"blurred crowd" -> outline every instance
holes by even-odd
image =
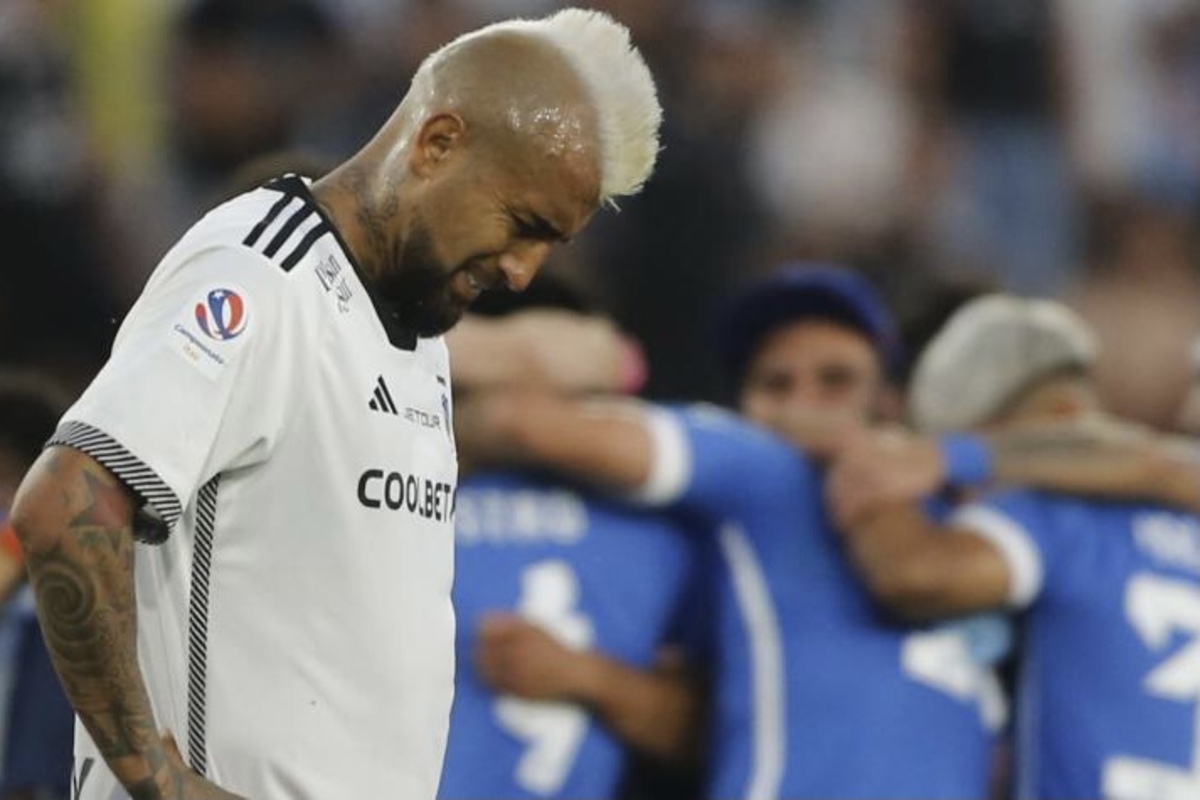
[[[1200,1],[1172,0],[605,0],[581,5],[604,9],[629,26],[657,81],[665,117],[659,166],[642,194],[603,215],[551,265],[569,272],[642,345],[649,365],[647,398],[734,402],[715,350],[714,325],[731,293],[786,261],[830,262],[856,269],[879,291],[898,320],[906,354],[918,354],[954,306],[990,290],[1057,299],[1078,312],[1098,337],[1096,377],[1104,405],[1121,415],[1169,433],[1180,429],[1178,411],[1195,380],[1200,324]],[[565,4],[543,0],[5,0],[0,6],[0,228],[9,253],[0,271],[0,368],[38,371],[71,396],[86,385],[105,358],[118,325],[162,254],[208,207],[280,170],[317,175],[355,151],[391,113],[422,56],[456,35],[498,17],[542,14]],[[897,368],[903,384],[912,359]]]
[[[861,269],[882,289],[917,345],[945,298],[987,287],[1065,299],[1097,327],[1105,350],[1099,377],[1114,408],[1153,424],[1165,425],[1185,380],[1189,344],[1200,330],[1197,236],[1200,201],[1200,6],[1188,0],[659,0],[594,2],[628,24],[656,74],[666,114],[660,167],[644,193],[592,228],[570,249],[573,265],[650,353],[650,396],[724,400],[706,323],[729,290],[790,257],[836,261]],[[0,362],[49,366],[74,387],[87,379],[105,352],[117,324],[161,254],[202,211],[239,186],[239,169],[267,156],[299,171],[317,171],[354,151],[392,110],[420,56],[452,35],[498,16],[539,13],[561,5],[543,0],[171,0],[108,0],[103,3],[9,0],[0,11],[0,214],[11,256],[0,274]]]

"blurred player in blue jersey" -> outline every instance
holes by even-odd
[[[669,762],[698,747],[697,695],[686,676],[662,661],[663,649],[674,641],[695,570],[694,538],[681,531],[677,521],[588,493],[544,473],[513,469],[470,471],[472,434],[461,430],[457,440],[464,469],[456,500],[456,575],[453,597],[458,619],[456,680],[445,766],[438,797],[450,800],[509,798],[613,799],[619,792],[630,751]],[[546,354],[541,371],[547,380],[585,390],[613,389],[635,377],[637,370],[622,369],[620,340],[611,324],[586,312],[585,300],[568,284],[545,274],[523,294],[487,296],[449,342],[455,357],[455,389],[458,396],[513,379],[537,380],[536,370],[513,360],[514,352]],[[514,329],[536,341],[506,343],[503,361],[480,356]],[[480,315],[501,315],[508,326],[481,327]]]
[[[724,559],[711,580],[716,644],[706,796],[720,798],[966,798],[987,796],[995,728],[1004,712],[993,674],[973,658],[971,641],[962,630],[900,627],[876,609],[853,577],[823,506],[823,461],[841,441],[873,421],[887,404],[886,372],[896,348],[892,321],[871,288],[855,274],[832,268],[793,265],[776,271],[736,300],[723,331],[729,365],[738,379],[740,408],[756,426],[715,408],[589,407],[543,393],[517,393],[459,407],[490,440],[486,448],[504,459],[519,453],[615,490],[638,493],[643,501],[681,509],[708,524]],[[1006,453],[991,466],[998,473],[1017,475],[1071,444],[1052,440],[1037,452]],[[1071,470],[1054,463],[1047,477],[1068,481]],[[957,465],[956,452],[946,452],[942,461]]]
[[[912,619],[934,619],[1005,607],[1022,611],[1015,732],[1016,795],[1025,799],[1183,800],[1200,796],[1200,523],[1194,513],[1200,502],[1200,453],[1194,443],[1177,453],[1164,443],[1158,455],[1136,461],[1128,483],[1192,509],[1191,514],[1149,501],[1100,501],[1069,494],[1017,489],[1001,491],[962,507],[947,526],[937,526],[910,503],[898,502],[892,484],[897,453],[922,447],[894,434],[864,437],[845,451],[831,478],[831,492],[853,561],[876,596]],[[913,417],[925,430],[1019,430],[1032,424],[1073,419],[1105,428],[1090,373],[1094,350],[1090,331],[1080,319],[1059,304],[994,295],[974,301],[960,310],[921,358],[912,388]]]
[[[1003,711],[989,672],[972,662],[967,641],[956,631],[900,628],[879,615],[852,579],[824,513],[820,462],[798,452],[791,442],[799,439],[817,459],[828,453],[845,430],[865,424],[877,415],[887,398],[887,370],[898,348],[891,319],[869,286],[855,274],[831,268],[783,268],[742,297],[730,316],[725,338],[730,366],[738,377],[741,408],[751,420],[792,438],[788,441],[712,407],[584,410],[553,397],[525,395],[489,405],[483,417],[500,450],[520,449],[616,489],[631,490],[652,504],[679,508],[705,522],[722,554],[721,568],[710,577],[716,644],[707,796],[722,798],[968,798],[986,796],[994,728]]]

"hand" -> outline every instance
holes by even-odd
[[[856,431],[846,436],[841,445],[827,479],[826,494],[835,520],[840,528],[850,527],[865,514],[882,505],[919,499],[938,491],[943,484],[945,471],[941,451],[935,441],[914,435],[897,427],[883,427]]]
[[[475,666],[483,681],[499,693],[510,694],[523,699],[541,701],[570,701],[578,699],[581,684],[586,675],[586,657],[581,653],[566,647],[544,629],[513,614],[494,614],[486,616],[479,627],[474,660]]]
[[[843,447],[847,439],[856,435],[863,430],[865,424],[859,415],[845,410],[805,407],[791,404],[777,412],[760,417],[767,426],[801,450],[810,458],[823,462],[828,461]]]
[[[231,793],[212,783],[191,769],[185,762],[171,733],[167,732],[162,738],[162,753],[164,760],[155,766],[153,776],[127,788],[132,800],[247,800],[242,796]]]
[[[635,343],[620,332],[613,323],[603,318],[562,311],[536,309],[515,314],[505,323],[518,340],[521,350],[532,355],[535,380],[557,389],[567,391],[602,391],[635,392],[645,383],[647,369],[644,357]]]

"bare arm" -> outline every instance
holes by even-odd
[[[604,318],[572,312],[544,309],[532,309],[498,319],[468,315],[446,335],[454,381],[460,389],[524,386],[541,386],[576,392],[637,390],[645,379],[645,365],[639,350],[610,322]]]
[[[137,499],[114,475],[88,456],[71,448],[53,447],[41,455],[22,484],[13,508],[13,524],[25,552],[45,641],[68,698],[111,770],[135,800],[175,798],[234,798],[191,772],[183,763],[172,742],[158,732],[137,658],[137,613],[133,575],[134,547],[132,528]]]
[[[632,748],[666,763],[688,765],[698,762],[703,741],[701,734],[701,694],[698,682],[682,665],[661,664],[651,671],[637,669],[591,651],[582,671],[582,681],[577,693],[579,700],[620,739]]]
[[[1106,420],[1092,420],[1085,423],[1011,431],[987,437],[994,459],[994,472],[997,483],[1019,484],[1052,490],[1156,501],[1200,513],[1200,443],[1174,439],[1131,426]]]
[[[958,616],[1003,606],[1010,595],[1012,577],[1008,562],[990,541],[971,532],[937,527],[916,505],[892,504],[880,506],[841,525],[840,529],[852,564],[873,597],[897,614],[912,620],[928,620]]]
[[[622,491],[637,490],[647,485],[654,463],[654,446],[644,409],[636,404],[612,402],[590,403],[544,392],[491,391],[463,398],[456,408],[455,428],[460,448],[471,463],[509,465],[516,463],[532,464],[556,470],[598,487]]]
[[[1200,444],[1173,439],[1106,418],[1087,421],[1017,428],[977,438],[990,461],[985,483],[1021,485],[1052,491],[1151,501],[1200,512]],[[948,482],[964,486],[952,472],[943,440],[916,436],[896,428],[855,432],[842,443],[833,478],[845,514],[886,502],[899,502],[934,494]]]
[[[582,705],[629,747],[661,761],[681,765],[694,763],[698,758],[701,744],[701,694],[698,684],[679,661],[664,662],[651,671],[633,667],[593,650],[578,651],[565,647],[540,627],[512,614],[490,616],[482,625],[474,663],[481,676],[494,690],[534,701],[559,701]]]

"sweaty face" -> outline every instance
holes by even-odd
[[[741,386],[740,407],[747,418],[795,441],[807,422],[811,424],[812,439],[802,443],[822,451],[830,445],[829,436],[839,425],[865,422],[875,415],[883,386],[883,375],[879,358],[870,343],[860,333],[844,326],[825,321],[805,320],[783,326],[767,336],[752,357]]]
[[[527,147],[536,152],[512,153],[502,160],[490,152],[468,154],[430,183],[398,254],[399,268],[385,280],[383,290],[413,324],[419,335],[431,337],[453,326],[482,291],[493,289],[523,290],[537,273],[553,245],[566,241],[584,227],[598,207],[599,175],[593,157],[576,154],[549,154]]]

